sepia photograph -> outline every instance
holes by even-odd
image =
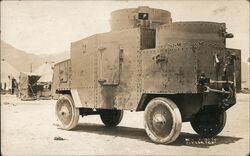
[[[113,0],[82,1],[78,0],[53,0],[49,1],[35,0],[1,0],[1,87],[1,155],[5,156],[68,155],[193,155],[234,155],[250,155],[250,149],[250,115],[249,103],[250,99],[249,81],[250,65],[250,0],[242,0],[121,0],[117,1]]]

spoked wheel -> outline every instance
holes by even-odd
[[[70,95],[62,95],[58,100],[56,104],[56,116],[58,121],[61,128],[67,130],[73,129],[78,124],[79,116],[79,109],[75,107],[73,100]]]
[[[118,125],[122,119],[123,115],[123,111],[121,110],[102,110],[100,114],[100,117],[102,121],[105,125],[110,127],[114,127]]]
[[[213,137],[220,133],[224,127],[226,122],[226,112],[222,112],[215,110],[202,110],[204,111],[200,111],[191,122],[191,125],[195,132],[199,134],[200,136],[205,137]]]
[[[176,140],[180,133],[181,129],[182,121],[180,112],[178,108],[174,102],[166,98],[155,98],[149,102],[144,113],[144,124],[147,134],[152,141],[156,143],[160,143],[167,144],[172,142]]]

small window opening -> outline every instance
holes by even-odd
[[[144,20],[148,20],[149,16],[149,14],[147,13],[139,13],[138,16],[139,19]]]

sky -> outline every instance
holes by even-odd
[[[242,49],[242,61],[246,61],[249,56],[249,1],[245,0],[207,0],[203,1],[195,0],[172,0],[168,1],[1,1],[1,39],[17,48],[30,53],[39,54],[49,54],[70,51],[70,43],[94,34],[111,31],[109,23],[110,19],[110,13],[115,10],[125,8],[131,8],[141,6],[147,6],[167,10],[171,12],[173,21],[207,21],[218,22],[227,24],[227,31],[234,34],[234,38],[230,39],[227,39],[227,47],[231,48]]]

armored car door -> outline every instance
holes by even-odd
[[[98,99],[97,106],[95,107],[100,108],[113,109],[115,104],[115,96],[116,90],[119,85],[120,81],[121,63],[122,54],[122,50],[120,50],[119,44],[111,42],[112,43],[106,43],[99,45],[98,46],[98,92]]]
[[[102,44],[98,47],[99,55],[99,76],[98,81],[101,85],[106,86],[114,85],[118,85],[120,80],[120,61],[122,52],[120,49],[119,44],[115,43],[104,43],[106,44]]]

